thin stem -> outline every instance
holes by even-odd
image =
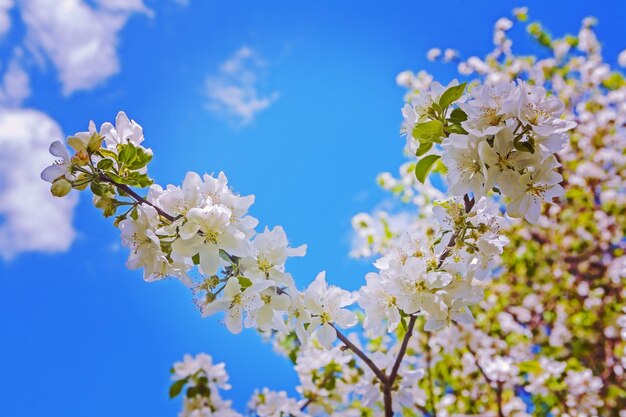
[[[496,393],[498,412],[498,416],[500,417],[504,417],[502,402],[502,384],[504,384],[500,381],[497,381],[497,385],[495,389]]]
[[[399,353],[393,366],[390,374],[386,381],[383,384],[383,390],[385,413],[385,417],[392,417],[393,415],[392,395],[393,385],[398,375],[399,368],[407,350],[408,344],[413,332],[417,318],[415,315],[411,315],[407,328],[407,330],[402,341]]]
[[[417,318],[415,315],[411,315],[407,328],[406,332],[403,339],[400,350],[388,379],[387,384],[392,387],[394,381],[397,377],[400,366],[407,349],[409,340],[411,338],[413,331]]]
[[[393,417],[394,414],[393,409],[393,405],[391,391],[392,390],[384,388],[383,394],[385,417]]]
[[[374,373],[384,385],[388,379],[386,374],[360,349],[355,345],[336,327],[332,323],[331,325],[335,330],[338,338],[343,342],[345,346],[354,352],[359,358],[363,360]]]
[[[393,417],[392,393],[394,381],[397,377],[400,365],[405,354],[418,316],[412,315],[409,322],[408,327],[402,342],[401,347],[391,372],[386,381],[382,379],[383,385],[383,399],[385,411],[385,417]],[[458,235],[458,230],[452,235],[444,252],[440,255],[438,267],[440,267],[451,252],[456,243]],[[469,213],[475,205],[475,198],[470,198],[468,194],[464,194],[463,199],[465,212]],[[429,377],[431,388],[431,393],[434,397],[434,385],[432,380],[432,376],[429,369]],[[430,350],[427,344],[427,352],[429,365],[430,367]],[[433,417],[437,417],[433,398]]]
[[[305,411],[308,406],[314,401],[314,397],[311,397],[300,407],[300,411]]]
[[[138,194],[128,186],[124,184],[120,184],[115,181],[104,174],[100,174],[99,179],[104,182],[107,182],[113,185],[127,194],[132,198],[138,202],[142,204],[146,204],[154,208],[158,212],[160,216],[168,220],[172,223],[178,219],[166,213],[161,209],[157,206],[153,204]]]
[[[312,394],[307,400],[300,408],[301,411],[305,411],[305,410],[309,405],[317,400],[318,396],[317,394],[313,393]],[[335,377],[334,372],[330,372],[332,373],[327,374],[322,381],[318,385],[318,387],[322,387],[328,383],[331,379],[331,378]]]
[[[456,230],[452,235],[445,249],[440,256],[438,266],[440,269],[445,260],[452,252],[452,248],[456,245],[456,240],[459,236],[459,230]],[[469,213],[475,205],[475,198],[470,198],[468,194],[464,194],[463,198],[465,213]],[[460,237],[463,239],[463,236]]]

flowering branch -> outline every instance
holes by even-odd
[[[120,230],[123,244],[129,248],[128,268],[142,268],[147,282],[174,276],[192,289],[195,302],[204,317],[222,312],[227,329],[236,334],[249,327],[269,336],[293,360],[301,380],[305,402],[288,399],[285,394],[264,390],[256,394],[250,405],[260,417],[289,415],[303,417],[314,408],[382,408],[386,417],[394,417],[393,404],[414,409],[420,388],[418,382],[424,374],[408,352],[417,319],[424,316],[424,331],[434,333],[453,323],[472,323],[475,319],[469,307],[482,301],[482,288],[478,281],[492,276],[510,239],[502,234],[506,215],[538,223],[543,204],[563,195],[561,168],[555,156],[565,146],[574,123],[561,119],[563,102],[540,88],[520,81],[478,85],[466,93],[466,83],[451,82],[446,88],[436,83],[412,99],[403,110],[407,147],[416,157],[409,183],[427,185],[431,173],[443,176],[449,189],[420,208],[421,222],[417,230],[397,238],[374,264],[378,270],[367,275],[365,284],[355,293],[328,284],[323,271],[301,292],[286,267],[287,258],[304,256],[306,246],[291,247],[282,227],[257,232],[258,220],[248,214],[255,196],[241,196],[232,191],[224,174],[212,175],[188,172],[181,186],[153,184],[146,171],[153,152],[143,147],[143,129],[121,112],[114,123],[104,123],[98,132],[92,122],[88,130],[68,138],[67,143],[75,152],[72,156],[61,142],[54,142],[50,151],[60,159],[41,174],[57,197],[90,187],[96,206],[107,216],[115,215],[121,206],[132,206],[114,220]],[[221,399],[218,392],[228,388],[222,367],[203,357],[189,358],[175,367],[171,396],[176,397],[185,386],[184,409],[190,413],[207,408],[231,413],[230,403]],[[363,314],[364,334],[373,341],[364,350],[356,346],[343,331],[358,325],[355,302]],[[433,413],[436,417],[432,353],[427,342],[426,355]],[[502,383],[495,385],[498,407],[502,416]],[[403,337],[385,337],[399,335],[398,326],[407,324]],[[147,187],[146,198],[134,190]],[[355,356],[367,366],[357,367]],[[476,363],[486,379],[488,374]]]

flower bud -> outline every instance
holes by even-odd
[[[102,197],[94,196],[94,205],[98,208],[102,210],[105,217],[109,217],[115,214],[117,210],[118,204],[117,200],[111,195],[105,193]]]
[[[71,183],[65,178],[60,178],[53,183],[51,187],[51,192],[53,196],[58,197],[63,197],[71,191],[72,187]]]
[[[72,157],[71,161],[73,165],[82,166],[87,165],[89,161],[89,156],[86,151],[82,150],[80,150]]]
[[[94,133],[91,137],[88,142],[87,148],[89,153],[94,153],[99,150],[102,146],[103,137],[99,134],[98,133]]]

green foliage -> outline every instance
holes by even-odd
[[[612,72],[611,75],[602,82],[602,85],[606,88],[610,90],[616,90],[626,85],[626,80],[623,75],[617,72]]]
[[[449,122],[454,123],[460,123],[467,120],[467,115],[462,109],[457,107],[457,108],[453,109],[451,113],[449,119],[448,117]]]
[[[422,183],[424,183],[433,165],[441,157],[438,155],[428,155],[418,161],[415,168],[415,174],[418,180]]]
[[[540,23],[535,22],[528,25],[527,28],[528,33],[535,38],[538,43],[543,46],[551,47],[552,43],[552,39],[549,34],[545,31]]]
[[[418,123],[415,126],[412,133],[413,137],[418,140],[421,144],[425,143],[432,142],[440,143],[443,136],[443,125],[441,121],[437,120],[429,120],[429,121]]]
[[[251,286],[252,285],[252,281],[248,278],[244,276],[238,276],[237,278],[242,289],[245,289]]]
[[[443,110],[449,106],[454,102],[461,98],[464,92],[467,83],[463,83],[449,88],[441,95],[439,102],[439,107],[440,105]]]
[[[114,163],[114,161],[110,159],[103,159],[98,162],[97,167],[100,170],[105,171],[109,170],[113,167]]]
[[[169,390],[169,395],[170,399],[172,399],[178,396],[181,392],[184,387],[187,383],[189,378],[185,378],[185,379],[178,380],[174,382],[171,386]]]
[[[514,146],[517,150],[534,154],[535,150],[535,140],[530,136],[526,136],[520,135],[514,138]]]
[[[416,156],[421,156],[425,154],[433,147],[434,143],[432,142],[422,142],[424,143],[420,143],[420,145],[416,151]]]

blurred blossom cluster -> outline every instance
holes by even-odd
[[[501,232],[510,242],[502,257],[498,275],[485,289],[485,298],[479,303],[474,324],[448,327],[442,331],[415,339],[415,352],[432,351],[432,359],[426,370],[434,382],[430,387],[433,397],[427,408],[428,415],[449,415],[491,413],[509,416],[549,415],[558,416],[626,416],[626,101],[626,82],[622,73],[603,60],[601,46],[594,32],[595,18],[584,18],[578,34],[554,38],[538,23],[528,23],[528,10],[521,8],[514,11],[515,18],[546,49],[541,58],[513,53],[510,32],[514,26],[513,21],[504,17],[494,27],[494,49],[484,58],[474,56],[455,60],[460,75],[473,77],[482,84],[471,89],[469,97],[487,97],[483,105],[460,104],[468,114],[476,112],[499,118],[490,108],[488,90],[497,102],[506,92],[492,93],[501,86],[522,78],[534,89],[544,89],[563,102],[564,119],[577,124],[569,133],[570,142],[555,154],[565,192],[555,205],[545,206],[533,214],[533,226],[517,221],[508,221]],[[405,202],[417,204],[419,212],[407,229],[425,228],[441,191],[430,184],[420,185],[414,177],[416,143],[410,139],[404,149],[409,159],[400,169],[398,177],[383,172],[378,179],[381,185]],[[359,243],[352,253],[383,252],[405,239],[402,233],[380,233],[379,217],[392,224],[394,214],[378,213],[376,218],[360,213],[353,222]],[[425,96],[423,92],[438,87],[428,73],[407,71],[398,76],[398,83],[408,88],[408,107]],[[488,123],[476,126],[464,121],[462,125],[468,132],[476,129],[495,134],[495,140],[506,130]],[[487,177],[499,170],[496,159],[479,150],[478,154],[490,166],[480,172]],[[431,50],[427,58],[449,62],[438,53]],[[618,64],[626,67],[626,49],[618,56]],[[501,203],[510,205],[515,200],[505,199]]]

